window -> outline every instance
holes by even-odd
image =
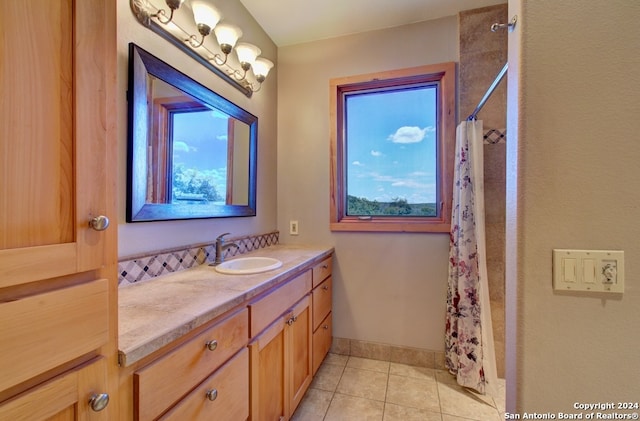
[[[449,232],[450,222],[455,131],[455,62],[335,79],[331,80],[331,229],[335,231],[445,232]]]

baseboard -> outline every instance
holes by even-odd
[[[429,368],[445,370],[445,359],[443,351],[436,351],[424,349],[371,342],[345,338],[333,337],[332,345],[330,352],[337,354],[387,361],[404,364]]]

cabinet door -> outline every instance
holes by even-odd
[[[106,245],[112,243],[111,256],[115,258],[115,241],[106,242],[104,232],[90,228],[89,221],[102,214],[115,220],[115,142],[108,143],[114,112],[110,90],[114,87],[115,40],[111,38],[115,5],[112,0],[20,0],[0,1],[0,34],[4,48],[0,48],[0,166],[0,270],[0,288],[92,270],[104,265]]]
[[[302,399],[312,380],[312,321],[310,304],[311,300],[309,294],[299,301],[292,310],[292,316],[287,322],[287,326],[285,330],[287,343],[287,357],[285,361],[287,365],[290,385],[289,389],[290,391],[289,401],[290,405],[289,414],[292,414]]]
[[[112,358],[106,369],[115,374],[117,322],[115,292],[117,258],[115,226],[103,231],[89,227],[89,221],[100,214],[115,219],[116,203],[116,167],[117,145],[115,141],[116,0],[0,0],[0,206],[0,301],[15,325],[3,329],[7,346],[2,348],[3,368],[14,358],[20,361],[9,369],[1,370],[0,400],[5,401],[37,389],[57,407],[58,403],[81,398],[68,413],[83,420],[84,397],[74,395],[81,381],[58,378],[75,364],[81,364],[101,352]],[[30,419],[41,419],[31,414],[32,403],[22,409]],[[61,415],[47,415],[63,420],[66,412],[61,409]],[[26,415],[20,413],[14,417],[0,419],[20,419]]]
[[[292,316],[287,316],[279,318],[271,325],[249,345],[250,359],[250,399],[251,403],[250,416],[251,421],[279,421],[287,418],[287,407],[288,385],[285,373],[285,321]]]
[[[108,402],[108,395],[104,395],[107,385],[107,370],[105,358],[98,358],[87,365],[63,374],[0,405],[0,420],[23,421],[108,421],[112,419]],[[106,407],[101,407],[106,401]]]

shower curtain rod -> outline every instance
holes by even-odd
[[[496,77],[477,106],[472,113],[467,119],[468,121],[472,121],[477,119],[477,115],[491,95],[492,95],[495,89],[498,85],[506,73],[508,69],[508,62],[507,62]]]

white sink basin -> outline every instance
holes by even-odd
[[[225,261],[219,265],[215,266],[215,270],[220,273],[227,274],[252,274],[264,272],[276,269],[282,266],[282,262],[277,259],[265,257],[244,257]]]

